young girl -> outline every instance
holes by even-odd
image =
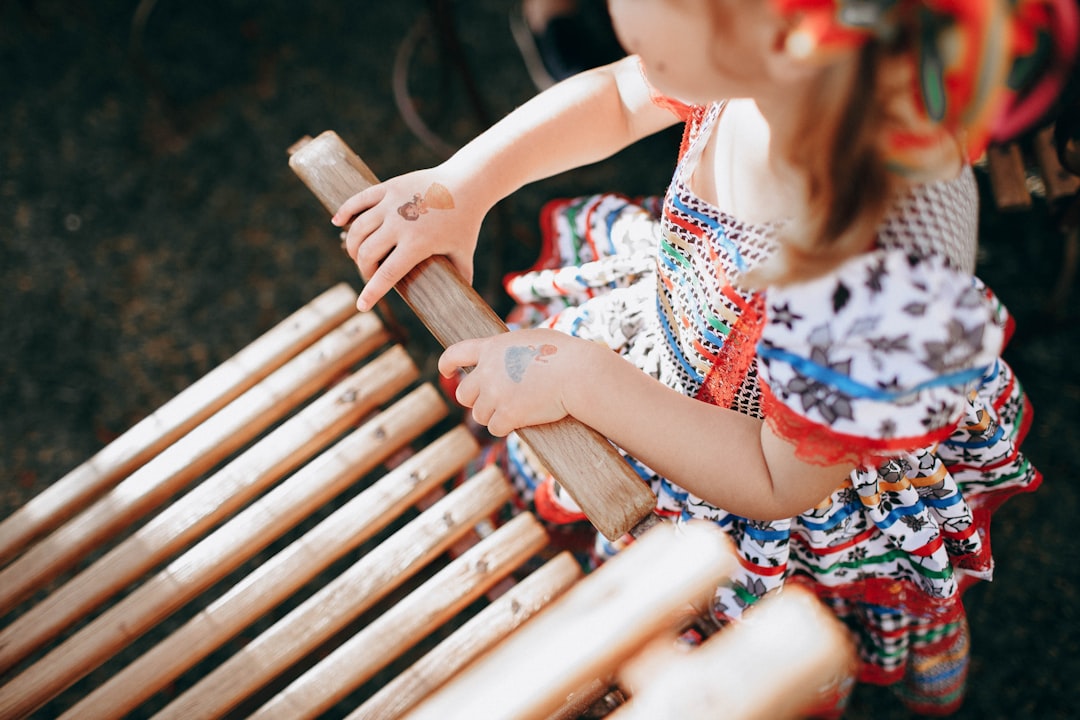
[[[1017,450],[1030,416],[1019,386],[1000,354],[1008,333],[1007,313],[973,274],[977,224],[977,190],[968,158],[978,155],[1004,111],[1002,93],[1013,50],[1052,15],[1044,3],[803,0],[610,0],[611,19],[630,57],[563,82],[522,106],[438,167],[397,177],[354,196],[335,214],[336,225],[352,222],[346,246],[367,282],[357,304],[367,310],[412,266],[431,254],[446,254],[468,280],[481,219],[496,202],[526,183],[603,158],[678,121],[686,124],[679,162],[658,217],[620,197],[603,196],[559,204],[549,211],[547,255],[534,270],[512,279],[509,288],[531,314],[549,316],[541,327],[455,344],[439,360],[444,375],[475,365],[457,388],[457,398],[495,436],[571,415],[612,439],[657,494],[657,512],[675,519],[707,519],[721,525],[737,544],[742,569],[715,594],[714,614],[723,623],[786,582],[807,583],[852,629],[862,650],[861,680],[896,686],[907,705],[918,712],[949,713],[961,703],[969,643],[960,593],[974,578],[990,578],[989,514],[1008,494],[1036,488],[1040,476]],[[559,522],[582,517],[511,434],[505,447],[508,464],[542,514]]]

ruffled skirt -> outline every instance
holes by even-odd
[[[1041,477],[1018,449],[1032,413],[1009,365],[999,360],[972,394],[960,428],[938,446],[913,450],[875,469],[855,471],[826,501],[794,518],[768,522],[750,520],[709,505],[627,456],[627,460],[657,494],[657,513],[675,521],[703,519],[717,523],[734,540],[741,566],[729,583],[717,589],[712,608],[719,623],[734,621],[758,599],[792,581],[809,586],[852,630],[861,651],[860,680],[896,686],[912,710],[929,713],[951,712],[961,701],[967,666],[967,629],[961,594],[972,581],[991,578],[990,519],[992,511],[1012,494],[1037,488]],[[608,345],[644,371],[664,381],[661,359],[667,342],[657,320],[655,263],[658,225],[656,202],[636,203],[615,194],[555,201],[542,212],[544,243],[541,258],[532,269],[506,277],[505,287],[518,304],[507,320],[511,326],[545,326]],[[569,538],[584,518],[513,434],[496,450],[525,501]],[[590,562],[599,562],[617,550],[597,534]]]

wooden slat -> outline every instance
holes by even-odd
[[[489,467],[471,478],[373,550],[162,710],[155,718],[186,720],[217,717],[225,713],[335,634],[422,568],[480,521],[492,513],[511,497],[512,489],[496,468]]]
[[[392,720],[401,717],[452,676],[554,600],[582,577],[581,568],[568,552],[562,552],[516,584],[420,659],[388,682],[348,716],[345,720]]]
[[[52,484],[0,523],[0,563],[7,562],[37,538],[53,530],[170,444],[279,367],[291,357],[355,313],[356,293],[343,282],[319,296],[183,391],[152,414],[133,426],[92,457]]]
[[[252,715],[256,720],[304,720],[319,716],[450,619],[504,578],[531,556],[543,549],[548,541],[547,533],[531,513],[518,515],[460,556],[311,668]]]
[[[388,336],[381,323],[373,315],[355,315],[347,321],[220,410],[123,481],[90,507],[34,546],[0,573],[0,612],[7,612],[17,603],[77,563],[80,559],[160,505],[190,482],[213,467],[285,415],[301,401],[317,391],[386,341]]]
[[[460,471],[478,451],[477,443],[463,426],[458,426],[415,454],[330,515],[317,526],[262,565],[167,638],[80,701],[61,716],[67,720],[103,720],[126,715],[244,629],[285,600],[341,558],[369,540],[421,498]],[[372,470],[397,445],[381,435],[398,435],[394,428],[385,429],[377,419],[344,440],[289,481],[293,486],[279,493],[307,506],[307,498],[296,496],[318,480],[333,485],[348,483]],[[223,541],[260,524],[261,509],[253,509],[199,544],[188,553],[216,562],[223,553],[218,549]],[[186,556],[177,563],[195,566],[200,562]]]
[[[149,580],[5,686],[0,687],[0,718],[8,711],[17,713],[36,709],[202,593],[343,490],[359,471],[369,470],[445,415],[445,405],[429,384],[418,389],[341,442],[360,443],[373,455],[346,472],[326,473],[327,461],[311,463]],[[136,537],[118,548],[137,553],[142,546],[153,549],[154,541]],[[367,374],[388,381],[384,368]],[[340,456],[341,448],[335,447],[326,456],[332,461]],[[102,573],[88,573],[91,581]],[[72,603],[79,603],[78,595],[69,598]]]
[[[1026,182],[1026,169],[1019,145],[1013,142],[1002,145],[991,145],[987,150],[988,173],[995,202],[999,209],[1009,211],[1031,208],[1032,198]]]
[[[632,659],[620,673],[620,686],[629,691],[630,700],[609,716],[612,720],[653,720],[661,716],[689,720],[712,720],[720,707],[728,720],[769,720],[802,717],[824,691],[853,678],[857,665],[854,647],[849,631],[809,590],[790,584],[779,595],[766,598],[745,613],[743,620],[718,632],[696,649],[677,649],[671,639],[658,641]]]
[[[412,720],[470,720],[514,718],[547,718],[563,704],[566,697],[594,679],[610,676],[623,661],[655,635],[667,629],[690,604],[704,601],[737,564],[725,533],[710,523],[692,522],[676,527],[665,523],[654,528],[564,594],[558,600],[429,697],[408,716]]]
[[[651,515],[655,505],[655,496],[604,437],[572,418],[565,418],[559,422],[520,429],[519,434],[603,535],[614,542]],[[416,315],[444,346],[465,339],[490,336],[508,331],[506,326],[476,292],[464,282],[445,257],[439,256],[422,261],[394,287]],[[329,211],[333,212],[352,195],[377,182],[377,178],[351,149],[332,131],[326,131],[314,139],[294,146],[288,163]]]
[[[1039,131],[1033,138],[1033,150],[1046,190],[1046,200],[1052,204],[1075,195],[1080,189],[1080,177],[1073,174],[1063,167],[1061,163],[1053,143],[1053,125]]]
[[[152,570],[274,482],[303,463],[381,403],[385,403],[417,378],[419,372],[405,351],[397,345],[336,386],[184,496],[179,498],[127,539],[22,615],[0,632],[0,668],[11,668],[143,575]]]

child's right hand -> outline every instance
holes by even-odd
[[[446,255],[466,282],[471,283],[473,274],[473,256],[480,227],[486,208],[471,207],[460,190],[461,182],[437,168],[409,173],[370,187],[346,200],[330,221],[340,228],[350,224],[346,239],[346,250],[357,266],[366,283],[356,304],[361,311],[368,310],[417,264],[433,255]]]

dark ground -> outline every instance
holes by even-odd
[[[427,19],[427,5],[419,2],[307,2],[220,0],[216,3],[27,0],[0,3],[0,423],[0,517],[4,516],[335,281],[357,281],[320,206],[287,167],[285,149],[300,136],[334,128],[384,177],[430,164],[440,159],[407,125],[392,95],[393,59],[410,31]],[[968,592],[974,650],[970,697],[959,718],[1080,717],[1080,572],[1071,533],[1077,513],[1079,379],[1074,354],[1080,343],[1075,293],[1052,315],[1045,307],[1061,263],[1061,240],[1048,229],[1044,206],[1027,213],[1000,215],[987,208],[981,273],[1017,316],[1021,330],[1006,355],[1024,381],[1037,412],[1027,450],[1046,477],[1042,492],[1007,503],[994,524],[998,579]],[[670,170],[674,138],[667,135],[630,150],[613,161],[527,189],[501,205],[484,228],[486,247],[496,249],[479,262],[478,286],[498,309],[505,307],[496,285],[501,272],[526,265],[535,246],[535,218],[542,200],[561,194],[612,188],[633,194],[661,191]],[[507,31],[507,0],[476,0],[452,5],[478,93],[490,117],[499,117],[533,92]],[[418,112],[444,141],[455,146],[485,125],[453,58],[429,32],[422,35],[407,76]],[[879,689],[860,690],[850,717],[904,718]],[[434,346],[422,332],[412,334],[413,354],[431,359]]]

